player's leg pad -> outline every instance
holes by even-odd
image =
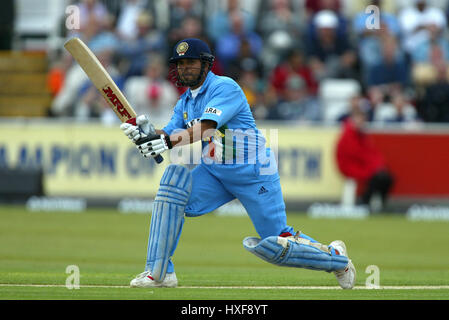
[[[148,247],[148,258],[153,278],[159,282],[163,280],[167,271],[169,260],[173,254],[179,238],[184,220],[185,208],[190,196],[192,185],[192,180],[190,171],[186,168],[178,165],[171,164],[166,169],[161,179],[159,188],[153,206]]]
[[[320,270],[329,272],[344,269],[348,263],[347,256],[337,255],[334,250],[325,245],[302,238],[270,236],[262,240],[256,237],[248,237],[243,240],[243,245],[245,249],[262,259],[275,265],[291,267],[297,267],[315,270]]]

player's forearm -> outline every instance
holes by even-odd
[[[213,121],[209,121],[205,121],[199,122],[189,128],[179,132],[170,135],[170,140],[173,146],[180,146],[194,143],[194,142],[211,137],[215,133],[216,123]]]

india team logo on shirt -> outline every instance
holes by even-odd
[[[183,56],[187,51],[189,47],[189,46],[187,42],[182,42],[177,46],[176,51],[177,52],[179,56]]]

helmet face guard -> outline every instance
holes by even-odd
[[[206,43],[199,39],[193,38],[188,38],[190,39],[185,39],[178,42],[173,51],[173,54],[169,61],[170,62],[169,73],[169,78],[176,86],[181,87],[195,87],[201,82],[203,75],[207,73],[211,68],[214,61],[214,57],[211,52],[209,47]],[[182,59],[199,59],[201,62],[201,69],[199,75],[195,80],[188,82],[182,81],[179,76],[177,68],[177,62]]]
[[[177,63],[178,59],[170,63],[169,70],[169,77],[172,82],[178,87],[196,87],[201,81],[204,74],[205,77],[210,70],[213,64],[214,58],[212,55],[206,56],[199,59],[201,62],[201,68],[198,76],[195,80],[189,81],[183,81],[180,77],[178,72]]]

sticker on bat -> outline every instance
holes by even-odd
[[[103,91],[106,95],[109,100],[117,109],[120,115],[125,116],[129,119],[133,118],[132,117],[123,105],[121,101],[119,99],[114,93],[112,89],[108,86],[105,88],[103,88]]]

